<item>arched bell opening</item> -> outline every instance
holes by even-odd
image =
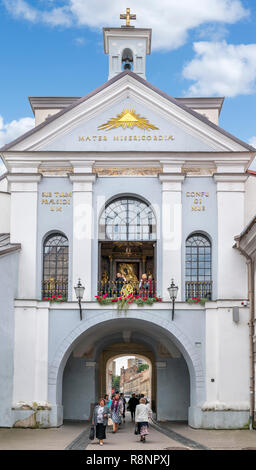
[[[133,70],[133,62],[134,62],[133,58],[133,54],[131,49],[127,48],[126,47],[123,51],[122,56],[122,66],[123,70]]]

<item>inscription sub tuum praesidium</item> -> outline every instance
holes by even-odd
[[[72,194],[72,192],[42,192],[41,197],[42,197],[41,201],[41,205],[44,205],[48,207],[51,212],[62,212],[64,206],[65,207],[70,206],[71,202]]]

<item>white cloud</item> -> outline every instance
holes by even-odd
[[[85,44],[85,39],[82,37],[78,37],[74,39],[74,43],[79,46],[81,46]]]
[[[153,48],[167,50],[178,48],[186,42],[190,29],[208,27],[211,22],[219,25],[232,24],[249,15],[249,11],[244,7],[241,0],[161,0],[157,2],[153,0],[144,1],[130,0],[129,5],[132,13],[136,13],[137,19],[133,24],[139,27],[151,27],[153,31]],[[18,0],[2,0],[7,10],[15,17],[25,19],[32,22],[44,22],[53,26],[61,25],[66,26],[87,26],[97,30],[103,27],[119,26],[124,22],[120,20],[120,13],[126,12],[127,0],[63,0],[62,6],[53,8],[47,3],[45,9],[41,10],[32,6],[32,1]]]
[[[69,6],[54,8],[43,10],[33,7],[30,3],[24,0],[3,0],[3,3],[8,12],[15,18],[20,18],[24,19],[33,23],[37,23],[42,22],[48,24],[52,26],[71,26],[72,20]]]
[[[29,117],[22,118],[18,120],[14,120],[8,123],[4,123],[3,117],[0,114],[0,148],[9,142],[15,139],[21,135],[28,131],[34,127],[35,123],[34,119]]]
[[[236,45],[228,44],[224,41],[220,42],[200,42],[194,43],[195,58],[184,67],[182,76],[195,82],[186,93],[191,96],[207,96],[218,95],[230,97],[234,97],[240,94],[248,94],[256,92],[256,44],[243,45],[245,44]]]

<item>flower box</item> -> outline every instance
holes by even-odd
[[[114,305],[116,304],[118,310],[125,310],[125,311],[129,308],[130,304],[134,303],[141,307],[145,305],[150,306],[157,302],[161,302],[162,300],[159,296],[155,295],[151,297],[144,297],[141,295],[128,294],[127,296],[113,297],[108,297],[107,294],[102,294],[104,295],[99,295],[95,296],[98,303],[102,305],[108,305],[112,304]]]
[[[52,295],[47,297],[43,297],[42,299],[43,301],[58,302],[58,303],[61,302],[66,302],[67,298],[61,295],[63,294],[54,294],[56,295]]]
[[[198,304],[203,305],[206,304],[204,303],[210,300],[208,298],[204,298],[194,297],[192,298],[190,298],[185,301],[188,303],[192,304],[196,304],[200,303]]]

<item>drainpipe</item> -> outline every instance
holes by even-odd
[[[254,322],[255,324],[254,305],[254,263],[252,259],[239,245],[239,240],[236,240],[236,244],[235,246],[240,252],[247,260],[248,270],[248,288],[249,310],[250,314],[249,321],[249,351],[250,369],[250,406],[249,429],[253,431],[255,419],[254,413],[255,395],[255,375],[254,352]]]

